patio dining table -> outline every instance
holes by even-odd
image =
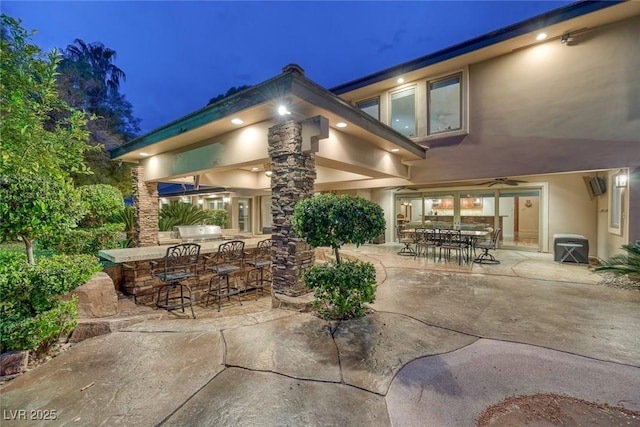
[[[436,231],[441,234],[444,233],[458,233],[459,231],[461,237],[465,239],[465,243],[467,244],[467,250],[472,251],[476,242],[479,238],[485,237],[491,233],[486,230],[466,230],[444,229],[440,229]],[[433,231],[432,229],[424,228],[414,228],[410,229],[401,230],[404,235],[411,236],[416,243],[418,240],[417,233],[422,233],[428,230]]]

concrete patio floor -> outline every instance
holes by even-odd
[[[1,390],[2,426],[26,425],[23,420],[9,418],[22,409],[30,425],[227,426],[301,425],[380,426],[472,426],[484,408],[511,396],[540,393],[556,393],[640,411],[640,292],[599,286],[599,277],[583,265],[553,263],[550,253],[498,251],[499,265],[462,265],[398,256],[399,245],[387,244],[344,249],[343,253],[373,262],[377,270],[379,286],[372,313],[361,319],[340,322],[324,321],[310,314],[270,308],[270,298],[245,297],[241,306],[236,302],[224,305],[221,312],[197,306],[197,319],[172,315],[135,324],[117,332],[83,341],[59,356],[10,382]],[[56,421],[37,420],[38,410],[55,410]]]

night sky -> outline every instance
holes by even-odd
[[[21,20],[24,28],[39,31],[33,40],[45,51],[68,46],[78,37],[88,43],[99,42],[117,51],[116,65],[126,73],[127,78],[120,88],[134,107],[134,115],[142,119],[141,126],[145,133],[205,106],[210,98],[225,92],[231,87],[256,84],[279,74],[283,66],[295,62],[304,68],[308,77],[323,86],[329,88],[487,33],[571,3],[566,1],[505,1],[337,2],[271,2],[163,1],[62,2],[2,1],[2,13]]]

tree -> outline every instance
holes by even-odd
[[[342,245],[352,243],[359,245],[366,243],[384,232],[385,228],[384,214],[380,206],[361,197],[346,195],[321,194],[301,201],[296,204],[292,224],[295,233],[305,239],[313,247],[330,247],[334,250],[337,264],[341,262],[339,249]]]
[[[93,149],[87,144],[88,134],[83,113],[73,109],[66,103],[60,100],[56,86],[56,68],[61,58],[56,50],[46,56],[37,45],[29,43],[31,35],[20,26],[20,22],[3,14],[0,53],[1,76],[0,81],[0,153],[0,175],[18,175],[26,173],[35,173],[45,176],[63,178],[72,173],[85,174],[89,172],[83,161],[84,154]]]
[[[250,85],[244,85],[236,87],[232,87],[224,94],[220,94],[215,97],[210,99],[207,105],[210,105],[220,100],[251,87]]]
[[[59,233],[64,230],[75,226],[77,221],[84,215],[84,208],[76,191],[69,181],[55,177],[48,177],[32,174],[22,174],[20,175],[5,175],[0,178],[0,236],[1,240],[20,239],[25,243],[28,262],[34,265],[33,244],[35,239],[54,233]]]
[[[357,196],[324,194],[300,201],[296,204],[292,221],[293,232],[314,247],[332,247],[337,260],[311,267],[302,274],[305,286],[314,289],[314,300],[311,305],[324,317],[335,319],[343,319],[362,316],[366,311],[364,304],[375,301],[376,281],[376,273],[373,264],[357,261],[342,260],[338,250],[343,244],[353,243],[360,245],[380,235],[385,229],[384,213],[379,205]]]

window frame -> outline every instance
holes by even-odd
[[[426,79],[426,133],[428,138],[437,138],[443,136],[447,136],[452,134],[467,133],[467,125],[466,121],[468,108],[467,98],[466,93],[468,84],[466,84],[465,77],[468,73],[463,70],[459,70],[454,72],[449,73],[435,77]],[[431,116],[430,118],[432,94],[431,93],[431,85],[442,81],[458,77],[460,86],[459,93],[459,104],[460,124],[458,128],[452,129],[446,129],[442,131],[434,132],[431,131]]]
[[[623,235],[623,222],[625,217],[624,208],[625,187],[617,187],[615,177],[617,173],[610,173],[608,179],[609,183],[608,194],[609,192],[608,203],[608,233],[621,236]]]
[[[392,128],[397,132],[401,133],[408,138],[414,138],[414,139],[418,137],[418,101],[418,89],[416,84],[406,85],[388,92],[388,114],[387,116],[388,126]],[[393,125],[393,103],[392,96],[409,90],[413,91],[414,102],[413,109],[413,136],[406,134],[400,130],[396,129]]]
[[[356,102],[355,107],[372,117],[380,121],[380,111],[381,109],[380,96],[375,96],[377,97],[373,97],[369,98]],[[361,105],[373,102],[375,101],[376,103],[378,108],[377,109],[377,117],[370,114],[365,111],[361,106]]]

